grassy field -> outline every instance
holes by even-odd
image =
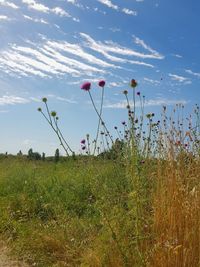
[[[200,195],[199,191],[200,175],[200,162],[198,158],[183,154],[176,160],[147,159],[143,162],[135,165],[134,161],[126,165],[120,160],[108,160],[89,157],[83,157],[76,160],[70,159],[59,163],[38,161],[32,161],[22,157],[9,158],[1,158],[0,163],[0,231],[3,239],[7,241],[14,254],[24,259],[32,266],[82,266],[87,267],[109,266],[113,267],[124,266],[150,266],[161,267],[170,266],[177,267],[200,266]]]
[[[42,99],[46,108],[46,114],[41,108],[37,109],[42,114],[57,136],[63,148],[69,156],[61,158],[55,157],[54,161],[40,157],[30,149],[27,157],[19,153],[17,157],[5,156],[0,156],[0,231],[2,238],[7,241],[16,257],[24,259],[30,266],[47,267],[60,267],[64,266],[79,267],[200,267],[200,261],[200,121],[199,106],[195,105],[194,114],[184,118],[184,105],[178,104],[169,117],[164,105],[161,119],[157,121],[154,113],[144,114],[144,98],[137,92],[141,105],[141,111],[139,117],[135,111],[135,104],[132,110],[129,104],[128,91],[123,92],[127,101],[127,122],[122,122],[122,130],[115,126],[118,139],[114,140],[101,117],[102,109],[98,112],[91,96],[91,100],[99,118],[95,143],[90,142],[90,136],[86,134],[86,139],[81,140],[82,155],[75,156],[59,129],[55,110],[50,114],[46,98]],[[98,147],[98,133],[101,140],[101,147]],[[135,103],[135,91],[133,91],[133,103]],[[132,79],[133,87],[138,84]],[[84,86],[91,86],[87,82]]]

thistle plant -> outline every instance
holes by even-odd
[[[45,98],[42,98],[42,102],[45,104],[46,112],[46,113],[41,109],[43,108],[38,108],[38,110],[43,116],[52,129],[55,133],[59,140],[60,144],[63,148],[67,156],[69,156],[69,152],[73,154],[71,155],[75,155],[75,154],[67,142],[62,133],[59,127],[58,122],[59,118],[57,115],[56,111],[52,111],[50,112],[47,102],[47,98],[43,97]]]
[[[98,124],[96,138],[94,143],[95,145],[93,154],[95,153],[97,145],[98,138],[100,127],[101,124],[105,131],[105,132],[109,138],[112,144],[114,143],[113,139],[102,117],[103,101],[104,96],[104,92],[105,80],[104,82],[103,80],[99,82],[99,86],[102,87],[102,93],[101,102],[100,111],[98,111],[98,110],[93,99],[91,92],[90,93],[91,87],[91,83],[89,82],[84,82],[86,83],[82,84],[81,89],[87,92],[88,92],[91,102],[95,111],[97,115],[99,120],[98,119]]]

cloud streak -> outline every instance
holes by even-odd
[[[180,83],[190,83],[191,82],[189,78],[175,74],[171,74],[170,72],[169,77],[171,77],[171,79]]]
[[[37,2],[34,0],[22,0],[23,3],[27,5],[29,9],[33,9],[33,10],[45,13],[52,13],[61,17],[71,17],[71,15],[67,12],[61,8],[59,7],[50,8],[47,6]]]
[[[20,7],[15,4],[11,2],[4,0],[0,0],[0,5],[7,7],[9,7],[15,9],[20,9],[18,8]]]
[[[30,102],[29,100],[21,97],[11,95],[7,96],[9,95],[5,95],[1,97],[0,98],[0,106],[8,105],[21,104],[25,104]]]
[[[119,11],[126,14],[127,15],[137,16],[137,11],[134,11],[124,7],[125,8],[120,8],[119,6],[112,3],[112,1],[108,0],[99,0],[97,1],[104,5],[108,7],[109,8],[113,9],[117,11]]]
[[[158,99],[154,99],[146,100],[144,104],[145,107],[149,107],[162,106],[166,105],[169,106],[178,104],[182,104],[184,105],[188,103],[187,101],[183,99],[177,100],[173,99],[161,98],[156,98]],[[103,107],[107,108],[112,109],[125,109],[127,106],[127,101],[120,101],[122,102],[112,103],[107,104]],[[141,104],[140,101],[136,101],[135,105],[136,107],[140,107]],[[133,107],[133,102],[130,102],[130,106]]]

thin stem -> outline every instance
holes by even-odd
[[[99,118],[97,130],[96,136],[95,140],[96,140],[94,148],[94,151],[93,153],[94,155],[96,150],[97,144],[99,133],[101,121],[101,119]],[[104,93],[104,86],[102,89],[101,101],[100,112],[99,116],[100,115],[101,118],[102,114],[103,105]]]
[[[111,140],[112,143],[114,143],[114,142],[106,126],[99,113],[96,107],[91,94],[90,91],[88,91],[90,98],[96,113],[97,113],[98,116],[100,120],[108,135]]]

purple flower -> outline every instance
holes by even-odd
[[[100,87],[104,87],[106,82],[104,80],[100,80],[98,84]]]
[[[82,139],[80,143],[83,144],[85,144],[86,140],[84,139]]]
[[[137,95],[140,96],[140,92],[137,92]]]
[[[85,150],[86,148],[86,146],[82,146],[82,150]]]
[[[125,125],[127,123],[124,121],[122,121],[122,125]]]
[[[81,88],[82,90],[89,91],[91,87],[91,83],[90,82],[86,82],[82,84]]]

